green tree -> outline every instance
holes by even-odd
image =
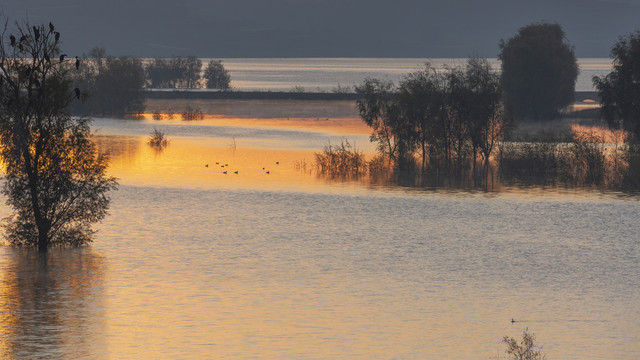
[[[230,88],[230,83],[231,79],[229,73],[225,68],[221,60],[211,60],[208,64],[204,74],[204,80],[206,83],[206,87],[212,89],[221,89],[225,90]]]
[[[43,253],[52,245],[82,245],[92,240],[91,224],[105,218],[109,203],[108,191],[115,189],[117,184],[114,178],[106,176],[107,158],[98,154],[90,138],[89,120],[70,117],[70,105],[80,94],[80,90],[72,87],[71,72],[78,71],[73,63],[60,58],[59,35],[52,24],[32,27],[27,23],[18,26],[10,35],[6,23],[0,41],[0,144],[0,156],[7,173],[2,191],[14,213],[5,220],[4,227],[6,238],[11,244],[37,247]]]
[[[613,61],[613,71],[604,77],[594,77],[593,81],[601,100],[601,114],[611,128],[616,129],[623,129],[629,132],[633,141],[640,141],[640,31],[618,38],[611,51],[611,57]]]
[[[561,109],[574,101],[575,84],[579,71],[573,47],[566,42],[565,34],[559,24],[537,23],[520,28],[515,36],[506,41],[501,40],[500,45],[501,51],[498,58],[502,63],[502,82],[505,106],[510,116],[517,119],[531,119],[536,120],[557,118]]]

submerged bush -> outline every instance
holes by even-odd
[[[529,333],[527,328],[523,333],[522,341],[519,344],[516,339],[505,336],[502,341],[507,345],[506,353],[514,360],[543,360],[547,357],[539,350],[536,350],[535,337],[534,333]]]
[[[204,116],[200,108],[194,107],[189,106],[191,105],[187,105],[185,109],[181,114],[182,120],[200,120],[204,119]]]
[[[148,144],[153,147],[157,147],[160,148],[165,147],[168,145],[169,141],[167,137],[164,132],[165,131],[159,130],[161,129],[154,128],[154,130],[150,137],[148,141]]]

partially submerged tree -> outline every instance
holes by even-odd
[[[362,85],[357,90],[363,94],[363,99],[357,100],[357,105],[360,115],[363,120],[373,131],[370,137],[371,141],[378,143],[378,149],[393,162],[397,162],[409,155],[411,146],[410,139],[403,135],[408,131],[407,124],[403,124],[399,115],[399,109],[397,105],[396,93],[392,82],[387,82],[376,79],[366,79]]]
[[[474,161],[479,153],[486,162],[488,160],[497,142],[502,140],[504,120],[501,99],[502,95],[499,76],[494,72],[486,59],[472,58],[467,61],[464,73],[464,79],[461,97],[461,114],[464,118],[463,123],[467,124],[469,138],[471,145]]]
[[[378,142],[378,147],[394,161],[408,160],[417,149],[421,156],[422,170],[426,169],[428,160],[432,166],[440,164],[450,166],[455,162],[460,165],[470,159],[476,161],[478,154],[487,163],[497,141],[501,140],[502,130],[502,109],[499,79],[486,60],[470,59],[464,67],[445,68],[439,71],[427,63],[424,69],[406,75],[396,90],[392,84],[376,80],[367,80],[360,89],[365,97],[357,102],[361,117],[373,129],[372,140]]]
[[[502,84],[504,91],[505,107],[511,116],[517,119],[528,119],[537,120],[552,119],[558,117],[560,110],[573,102],[574,98],[575,85],[579,71],[573,47],[566,42],[565,34],[560,25],[556,23],[536,23],[520,28],[515,36],[506,41],[501,40],[500,45],[501,51],[498,58],[502,63]]]
[[[440,153],[447,153],[450,144],[446,137],[441,136],[448,131],[447,101],[446,96],[447,81],[445,74],[441,74],[427,62],[424,69],[408,74],[401,83],[398,90],[398,104],[399,110],[406,123],[411,127],[413,140],[420,152],[422,168],[426,167],[427,161],[431,156],[436,156]]]
[[[206,84],[206,88],[217,89],[221,89],[225,90],[230,88],[230,83],[231,79],[229,73],[225,68],[221,60],[211,60],[208,64],[203,77]]]
[[[66,61],[61,55],[59,47],[60,35],[51,23],[47,26],[31,26],[27,23],[17,26],[13,33],[9,33],[6,23],[0,41],[0,144],[0,156],[6,171],[6,179],[2,191],[14,212],[5,221],[4,226],[6,238],[11,244],[37,247],[41,253],[55,245],[81,245],[91,241],[94,232],[91,228],[91,224],[105,218],[109,203],[108,190],[116,189],[116,179],[106,176],[107,158],[98,154],[90,138],[89,119],[71,118],[69,105],[81,97],[80,89],[72,87],[71,72],[79,71],[80,62]]]
[[[623,129],[629,132],[633,141],[640,142],[640,31],[618,38],[610,53],[613,60],[613,71],[604,77],[594,77],[593,81],[601,100],[601,114],[612,129]]]

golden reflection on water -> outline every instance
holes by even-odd
[[[170,144],[163,148],[152,147],[146,143],[146,139],[141,137],[97,136],[95,140],[100,151],[110,154],[110,162],[109,173],[119,178],[121,183],[136,186],[151,186],[201,188],[263,188],[278,189],[296,187],[312,187],[321,184],[315,177],[308,175],[313,165],[313,150],[288,150],[234,147],[230,144],[222,147],[207,140],[186,138],[170,139]]]
[[[83,358],[99,358],[105,356],[105,342],[101,339],[104,332],[104,295],[102,291],[103,271],[103,258],[88,249],[53,249],[46,257],[21,249],[2,248],[3,252],[0,256],[0,277],[2,285],[0,289],[0,358],[7,359]]]

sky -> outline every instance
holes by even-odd
[[[37,24],[53,22],[62,35],[62,48],[66,53],[82,54],[97,46],[105,48],[110,55],[129,55],[141,57],[170,56],[174,55],[223,58],[236,57],[408,57],[431,58],[479,56],[493,58],[499,53],[499,41],[513,36],[521,26],[542,21],[559,23],[563,28],[578,57],[608,57],[611,46],[621,36],[640,29],[640,0],[450,0],[446,1],[414,0],[113,0],[0,0],[0,9],[11,27],[16,20]]]

